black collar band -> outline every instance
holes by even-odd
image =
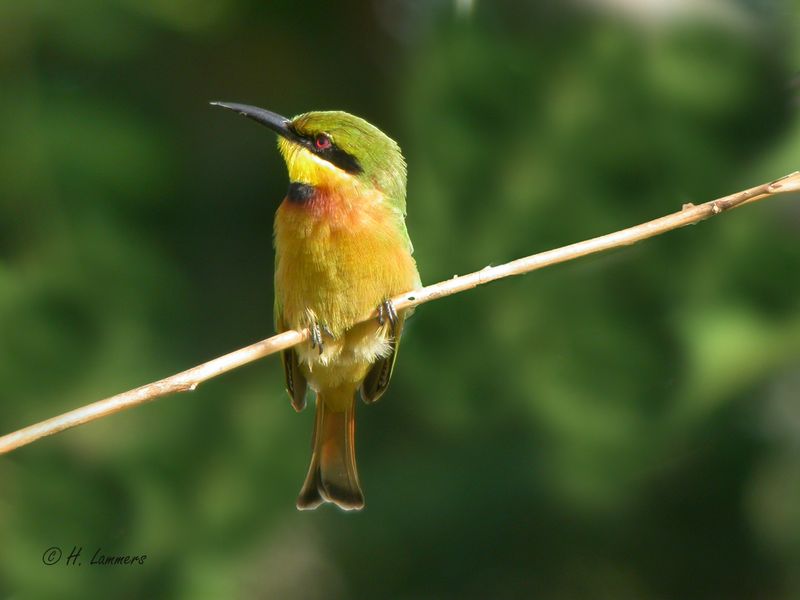
[[[313,199],[316,193],[316,188],[310,184],[295,182],[290,182],[287,194],[287,199],[291,202],[297,204],[304,204]]]

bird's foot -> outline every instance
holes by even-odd
[[[377,309],[378,313],[377,319],[380,326],[382,326],[388,321],[393,335],[394,334],[399,320],[399,318],[393,303],[391,299],[387,299],[380,303]]]
[[[324,336],[326,336],[331,339],[335,339],[334,335],[326,325],[321,323],[314,318],[311,318],[309,324],[311,349],[318,348],[319,355],[323,354],[325,345]]]

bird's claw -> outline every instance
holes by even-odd
[[[394,334],[399,318],[393,303],[391,299],[386,299],[378,307],[378,317],[377,317],[379,325],[382,326],[388,321]]]
[[[323,354],[325,342],[324,341],[323,336],[327,336],[332,339],[336,337],[325,324],[321,324],[314,320],[309,324],[311,349],[318,348],[319,354]]]

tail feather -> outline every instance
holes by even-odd
[[[297,501],[297,507],[302,510],[312,510],[324,502],[331,502],[345,510],[358,510],[364,507],[364,498],[359,481],[355,459],[355,392],[351,391],[347,402],[334,402],[323,393],[318,393],[316,403],[316,418],[313,436],[313,447],[310,467]]]

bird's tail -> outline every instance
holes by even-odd
[[[354,438],[355,430],[355,390],[348,387],[318,392],[316,400],[316,418],[313,436],[313,447],[310,467],[297,501],[297,507],[301,510],[312,510],[324,502],[331,502],[345,510],[360,510],[364,505],[364,498],[360,485],[356,466]]]

